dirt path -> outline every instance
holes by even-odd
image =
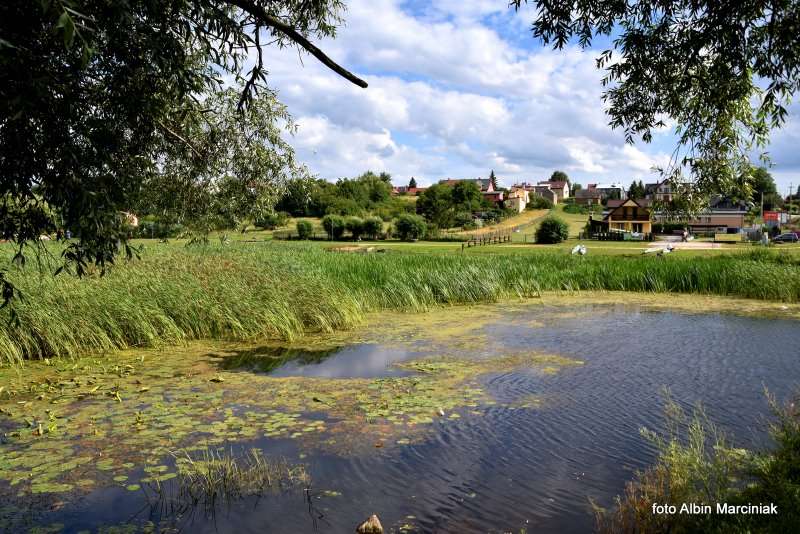
[[[495,225],[488,226],[474,230],[458,232],[457,235],[479,236],[497,233],[507,232],[519,227],[524,230],[524,227],[532,225],[541,218],[548,214],[550,210],[544,209],[539,210],[526,210],[518,215],[506,219]]]

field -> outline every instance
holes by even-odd
[[[545,291],[610,291],[669,292],[720,295],[794,303],[800,301],[800,248],[772,250],[735,248],[733,253],[674,254],[668,257],[643,256],[631,243],[603,243],[608,253],[597,243],[590,243],[587,257],[570,256],[567,245],[558,247],[506,245],[475,247],[462,251],[459,243],[376,243],[386,252],[357,254],[329,252],[330,243],[262,241],[187,247],[180,242],[160,243],[153,241],[144,244],[140,259],[115,265],[102,277],[98,272],[82,280],[67,275],[51,276],[58,262],[43,266],[30,259],[24,269],[13,268],[7,275],[25,296],[12,307],[19,322],[11,323],[8,307],[0,312],[0,355],[7,361],[58,355],[73,356],[128,347],[173,344],[196,338],[247,340],[271,338],[294,339],[309,331],[330,331],[349,328],[359,323],[369,312],[385,310],[422,311],[436,306],[497,301],[501,299],[535,297]],[[7,262],[10,248],[4,248]]]
[[[536,226],[539,220],[548,214],[549,210],[526,210],[515,216],[506,219],[497,224],[483,227],[478,229],[468,231],[458,232],[459,235],[464,235],[478,237],[498,233],[504,233],[518,229],[521,232],[526,232],[532,227]]]

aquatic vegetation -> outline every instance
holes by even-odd
[[[657,449],[658,455],[654,465],[636,475],[635,479],[627,484],[623,495],[617,497],[611,511],[593,504],[597,528],[600,533],[643,532],[786,532],[796,530],[800,517],[800,480],[797,467],[800,462],[800,412],[793,402],[781,407],[770,396],[770,402],[775,419],[770,428],[773,445],[761,453],[733,447],[725,434],[708,419],[701,405],[696,406],[690,416],[667,395],[664,429],[661,433],[642,428],[642,433]],[[717,504],[731,506],[776,505],[779,513],[763,514],[750,512],[738,513],[718,513]],[[708,505],[708,510],[681,511],[682,507],[693,504],[699,506]],[[665,511],[654,513],[655,505],[663,506]],[[666,507],[674,507],[674,512],[666,513]]]
[[[30,362],[22,369],[15,367],[0,368],[0,379],[7,390],[0,407],[6,419],[0,464],[0,494],[5,483],[13,494],[84,492],[95,487],[116,486],[132,491],[184,477],[184,460],[171,461],[172,451],[185,450],[190,457],[212,448],[271,439],[295,440],[302,450],[323,449],[340,454],[357,454],[374,450],[374,446],[400,446],[425,439],[432,423],[444,424],[495,402],[481,385],[481,376],[525,368],[539,373],[581,363],[555,355],[531,353],[498,354],[491,357],[461,358],[433,356],[396,364],[408,375],[394,377],[337,379],[294,377],[275,377],[240,370],[242,350],[233,350],[225,343],[216,346],[190,345],[164,351],[124,351],[108,357]],[[196,467],[219,469],[232,467],[224,462],[193,462]],[[335,334],[320,337],[319,346],[341,338]],[[402,342],[415,343],[414,332],[407,332]],[[300,347],[292,347],[277,354],[292,354]],[[357,441],[349,438],[356,433],[363,438]],[[304,346],[315,346],[308,339]]]
[[[173,500],[170,505],[180,510],[199,506],[207,512],[211,512],[219,505],[247,497],[263,495],[267,492],[280,492],[299,486],[308,487],[312,482],[303,465],[291,465],[284,459],[275,460],[266,458],[259,449],[252,449],[242,454],[234,454],[232,450],[210,448],[194,454],[186,452],[176,456],[178,497],[173,498],[169,496],[169,491],[157,486],[159,497]]]
[[[15,306],[19,323],[10,323],[7,309],[0,311],[0,360],[8,362],[54,356],[77,356],[134,347],[172,345],[195,339],[243,340],[270,339],[295,340],[310,331],[328,332],[360,325],[369,312],[392,310],[422,312],[441,305],[470,304],[540,296],[543,292],[616,291],[718,295],[793,303],[800,301],[800,267],[796,259],[777,253],[765,252],[667,258],[599,256],[576,258],[564,253],[470,255],[389,251],[384,254],[331,254],[311,244],[264,243],[190,249],[151,244],[144,250],[141,260],[115,266],[104,276],[80,280],[67,276],[53,277],[36,269],[35,262],[7,274],[26,298]]]

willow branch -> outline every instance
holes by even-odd
[[[313,44],[293,27],[279,20],[271,15],[263,8],[251,0],[223,0],[229,4],[238,7],[255,18],[259,23],[272,28],[280,32],[299,45],[309,53],[330,69],[349,81],[358,86],[364,88],[368,87],[367,82],[352,73],[339,65],[331,59],[321,50]]]

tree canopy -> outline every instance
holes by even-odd
[[[413,211],[413,205],[399,198],[391,196],[391,177],[388,173],[375,174],[370,170],[355,178],[343,178],[334,183],[321,179],[313,179],[301,176],[287,181],[286,185],[278,199],[275,209],[286,212],[294,216],[323,216],[327,214],[335,214],[349,216],[361,216],[372,213],[388,220],[404,212]]]
[[[678,141],[671,163],[659,171],[668,179],[688,212],[702,208],[710,194],[727,192],[739,185],[738,178],[748,171],[752,151],[765,149],[770,129],[784,125],[789,100],[800,84],[800,48],[797,43],[800,14],[800,4],[796,0],[724,2],[713,0],[647,0],[636,2],[553,0],[535,0],[536,16],[532,29],[534,36],[560,50],[573,40],[583,47],[590,47],[597,36],[612,36],[612,45],[597,57],[597,67],[606,69],[604,98],[612,126],[623,130],[629,143],[639,138],[648,143],[656,130],[666,127],[668,118],[675,122]],[[517,8],[526,0],[513,0]]]
[[[640,179],[639,181],[633,180],[629,188],[628,193],[628,198],[633,199],[643,199],[646,193],[645,187],[642,181]]]
[[[776,185],[772,176],[766,168],[762,167],[753,167],[749,175],[752,183],[752,193],[750,197],[745,197],[757,204],[763,203],[764,210],[771,210],[783,206],[783,199],[777,189]]]
[[[114,259],[119,242],[125,242],[124,221],[119,212],[127,211],[149,185],[178,176],[195,193],[199,184],[231,179],[239,181],[239,193],[258,196],[297,171],[289,146],[280,141],[277,128],[262,126],[287,123],[286,110],[277,104],[267,82],[268,66],[263,52],[267,46],[296,46],[351,82],[365,88],[366,83],[327,57],[310,40],[335,35],[344,7],[339,0],[300,2],[292,0],[132,0],[125,2],[95,2],[87,0],[10,0],[0,3],[0,183],[2,235],[22,247],[58,223],[78,237],[65,251],[65,258],[81,272],[89,261],[103,266]],[[253,141],[260,141],[264,148],[256,149]],[[247,138],[258,131],[259,140]]]
[[[569,183],[570,181],[568,175],[564,172],[559,170],[555,170],[550,176],[549,181],[552,182],[561,181]]]

